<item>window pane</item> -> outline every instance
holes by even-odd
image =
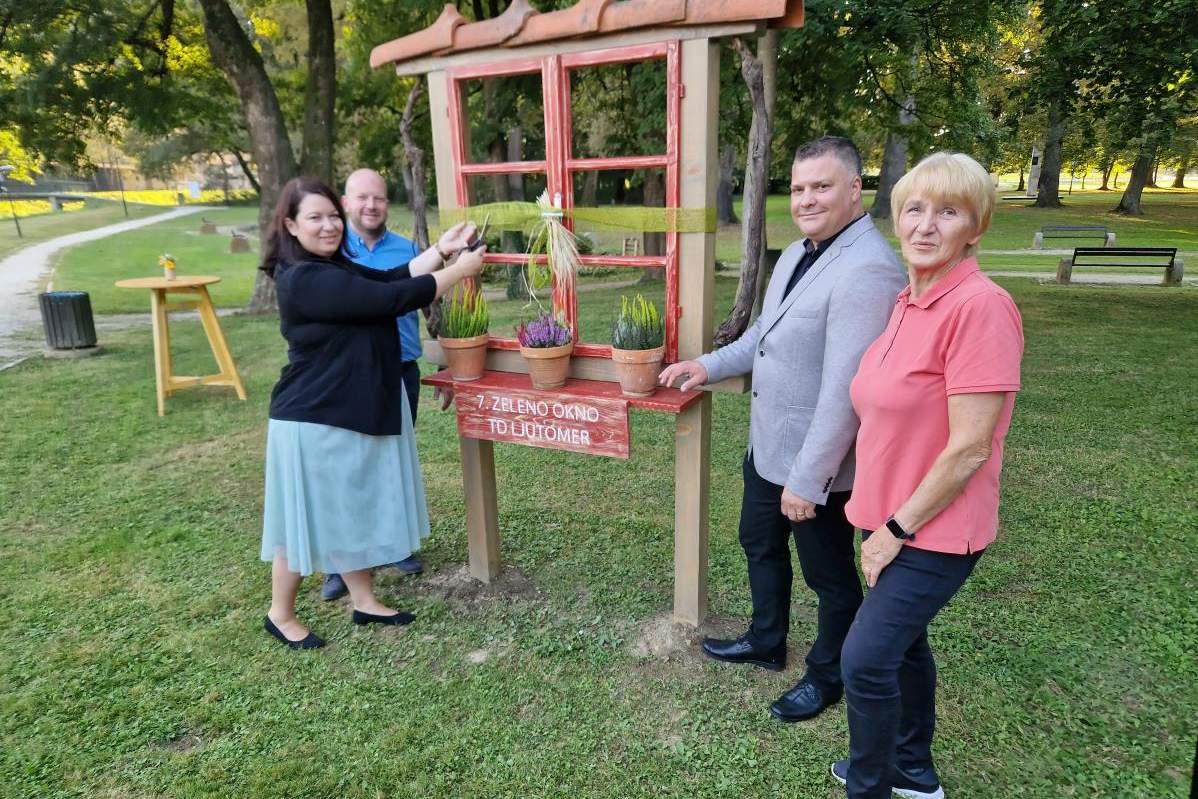
[[[583,220],[575,220],[575,234],[587,239],[592,253],[598,255],[665,255],[665,233],[642,232],[639,222],[638,208],[664,206],[665,186],[665,169],[654,169],[588,171],[572,173],[574,205],[578,207],[596,207],[610,210],[617,225],[599,224]]]
[[[533,161],[545,159],[545,142],[542,83],[540,72],[534,74],[463,80],[459,83],[465,114],[466,131],[469,142],[466,162],[473,163],[501,161]]]
[[[576,158],[651,155],[665,154],[666,70],[663,58],[641,62],[580,68],[570,71],[573,124],[572,156]]]
[[[577,293],[580,342],[610,345],[613,325],[621,312],[621,296],[626,296],[631,300],[639,293],[655,305],[659,314],[665,318],[665,283],[659,271],[625,270],[606,277],[607,288],[589,287]]]

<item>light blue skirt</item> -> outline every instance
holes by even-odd
[[[264,514],[261,560],[270,561],[280,554],[286,556],[289,569],[302,575],[354,571],[401,561],[420,548],[421,541],[430,531],[422,477],[412,431],[392,436],[373,436],[320,424],[270,419],[268,428]]]

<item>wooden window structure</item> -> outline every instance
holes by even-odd
[[[543,173],[550,198],[560,196],[563,209],[574,207],[574,175],[591,170],[663,169],[665,174],[665,207],[679,208],[680,101],[683,95],[679,40],[667,41],[455,67],[446,70],[452,165],[458,207],[471,205],[469,179],[473,176]],[[571,71],[587,67],[640,62],[657,58],[665,61],[665,152],[661,154],[576,158],[572,152]],[[469,162],[468,130],[462,87],[464,81],[540,73],[543,96],[545,159],[513,162]],[[665,285],[665,361],[678,360],[678,321],[683,311],[679,302],[679,255],[678,232],[666,232],[664,255],[581,255],[582,266],[663,268]],[[553,287],[554,311],[563,312],[572,328],[578,330],[577,295],[563,286]],[[608,344],[575,342],[574,357],[610,358],[611,350]],[[523,264],[528,257],[519,253],[488,253],[486,263]],[[491,348],[515,350],[520,347],[514,338],[491,338]],[[574,222],[567,216],[563,223],[572,230]],[[538,256],[538,263],[545,263],[545,256]]]

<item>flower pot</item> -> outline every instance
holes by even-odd
[[[646,350],[625,350],[612,347],[612,354],[622,391],[627,396],[645,397],[651,395],[655,392],[664,357],[664,346]]]
[[[554,389],[562,387],[566,381],[573,349],[573,342],[558,346],[538,348],[521,347],[521,351],[529,370],[529,376],[535,389]]]
[[[489,335],[485,333],[477,336],[462,338],[439,337],[438,340],[444,351],[449,371],[454,380],[466,382],[479,379],[484,373]]]

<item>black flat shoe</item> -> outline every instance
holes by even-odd
[[[296,641],[287,638],[279,628],[278,628],[267,615],[264,619],[264,629],[272,636],[290,648],[295,649],[313,649],[320,648],[325,646],[325,641],[311,632],[302,640]]]
[[[775,718],[788,723],[806,720],[815,717],[828,707],[840,701],[843,691],[825,692],[810,682],[804,677],[770,706],[770,712]]]
[[[352,620],[354,624],[359,625],[373,624],[392,625],[405,625],[409,624],[415,620],[415,615],[407,612],[398,612],[393,615],[377,615],[368,613],[354,609],[352,613]]]
[[[725,662],[750,664],[773,671],[782,671],[786,664],[786,649],[784,644],[772,650],[756,649],[745,634],[736,639],[725,639],[705,638],[701,648],[708,657]]]

